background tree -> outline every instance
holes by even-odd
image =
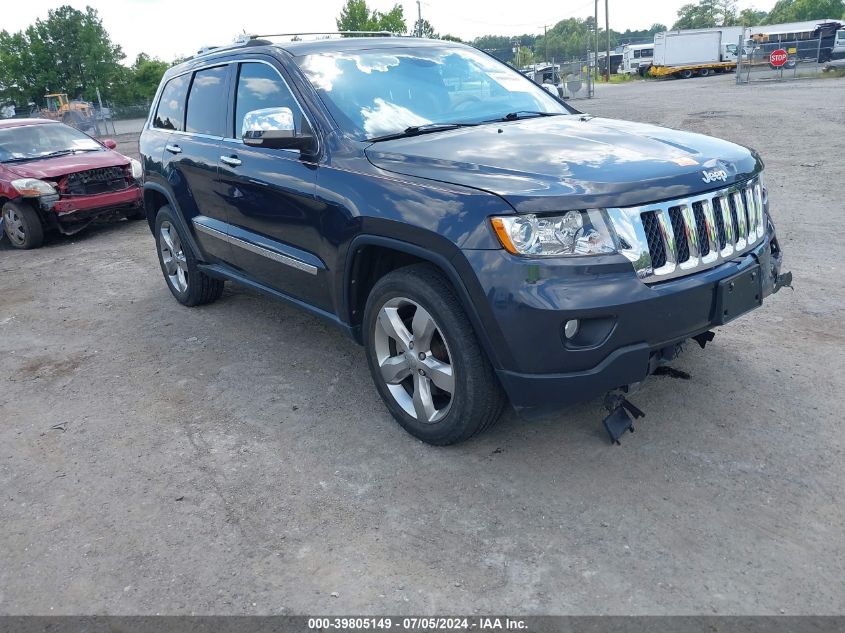
[[[737,21],[739,25],[746,26],[756,26],[762,24],[768,15],[766,11],[757,10],[753,8],[746,8],[739,13]]]
[[[422,21],[418,20],[414,23],[413,34],[420,34],[421,37],[433,39],[439,39],[440,37],[436,32],[434,28],[427,20],[423,19]]]
[[[696,4],[690,3],[682,6],[677,12],[678,18],[672,29],[683,29],[710,28],[720,26],[728,26],[736,24],[738,19],[735,0],[701,0]]]
[[[520,47],[513,60],[514,67],[521,68],[533,64],[535,60],[535,56],[529,47]]]
[[[336,20],[337,30],[342,31],[388,31],[392,33],[403,34],[407,33],[407,25],[404,18],[403,7],[397,4],[387,13],[369,9],[365,0],[347,0],[341,11],[340,15]]]
[[[95,99],[97,87],[106,95],[122,80],[123,72],[119,62],[125,57],[120,47],[112,43],[95,10],[89,7],[83,12],[67,5],[49,11],[46,21],[39,19],[24,31],[13,34],[0,31],[0,85],[5,97],[26,102],[42,103],[46,92],[67,92],[71,98]]]
[[[508,36],[492,35],[484,35],[474,39],[471,43],[474,47],[489,53],[503,61],[509,61],[513,56],[513,42],[514,38]]]
[[[779,0],[768,14],[764,23],[771,24],[827,19],[835,19],[839,16],[845,17],[845,2],[841,0]]]
[[[131,67],[119,63],[125,57],[120,47],[112,43],[95,10],[88,8],[83,12],[68,6],[63,6],[49,12],[46,20],[38,20],[25,30],[15,33],[0,30],[0,102],[14,102],[22,112],[31,103],[43,108],[45,94],[51,92],[66,92],[69,97],[95,101],[98,87],[104,103],[115,105],[130,105],[147,103],[152,99],[162,76],[171,64],[142,53],[137,56]]]

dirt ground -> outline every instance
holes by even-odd
[[[431,448],[411,438],[392,421],[372,387],[361,348],[310,316],[237,287],[228,287],[221,302],[199,309],[185,309],[172,300],[158,267],[152,237],[144,223],[117,222],[22,253],[0,245],[0,614],[502,613],[527,614],[829,614],[845,612],[845,460],[842,425],[845,408],[845,265],[845,201],[845,79],[736,88],[730,76],[701,79],[600,86],[596,100],[577,102],[585,111],[704,132],[757,148],[766,160],[771,206],[795,285],[770,298],[763,308],[721,329],[706,351],[690,345],[675,366],[692,374],[690,381],[654,376],[633,400],[648,416],[620,447],[608,446],[597,400],[539,421],[525,422],[509,412],[494,430],[453,448]],[[133,146],[129,136],[117,139],[129,154]]]

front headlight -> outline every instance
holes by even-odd
[[[46,181],[32,178],[15,179],[11,182],[11,186],[22,196],[27,197],[35,197],[55,195],[57,192],[54,186]]]
[[[562,215],[548,216],[526,215],[504,216],[491,218],[492,225],[503,247],[512,254],[517,255],[540,257],[580,256],[612,253],[616,251],[613,235],[609,228],[603,211],[598,209],[590,209],[582,211],[570,211]]]
[[[138,180],[142,179],[143,175],[143,167],[141,163],[133,157],[130,161],[131,173],[133,179]]]

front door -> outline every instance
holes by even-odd
[[[234,95],[234,113],[231,137],[223,140],[218,166],[220,184],[230,223],[229,231],[235,265],[251,278],[285,294],[325,310],[331,310],[325,265],[317,254],[320,246],[319,207],[316,197],[316,165],[304,159],[299,151],[249,147],[240,140],[244,116],[250,111],[274,107],[288,107],[293,112],[297,130],[309,125],[303,111],[279,71],[270,62],[246,61],[238,65]]]

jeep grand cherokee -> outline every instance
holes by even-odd
[[[756,307],[780,285],[781,254],[769,214],[761,160],[753,150],[702,135],[581,114],[510,67],[469,46],[435,40],[383,37],[273,43],[256,38],[199,55],[166,72],[140,139],[145,171],[144,202],[166,283],[178,301],[191,307],[218,299],[227,279],[295,304],[331,321],[364,346],[375,386],[392,415],[411,434],[434,445],[463,441],[494,423],[507,400],[521,413],[560,407],[641,382],[693,336],[703,344],[710,330]]]

